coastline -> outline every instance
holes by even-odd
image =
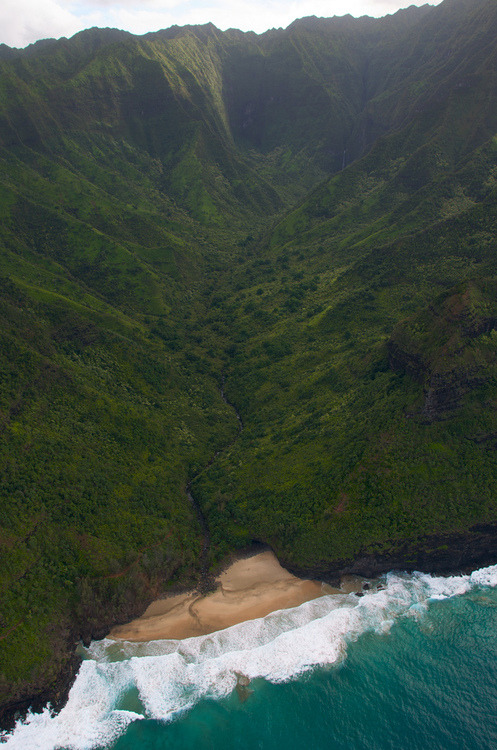
[[[411,572],[416,570],[435,575],[458,575],[497,563],[497,524],[477,524],[463,531],[431,535],[415,540],[399,542],[397,546],[392,545],[392,551],[380,553],[358,553],[353,559],[332,561],[325,567],[297,567],[289,561],[281,560],[287,571],[296,576],[321,580],[336,586],[341,577],[347,575],[358,575],[367,578],[373,578],[392,570]],[[74,622],[67,644],[67,660],[50,687],[44,687],[38,690],[32,685],[16,699],[6,700],[0,707],[0,728],[5,731],[11,730],[16,720],[25,716],[30,709],[38,711],[49,703],[56,711],[62,708],[79,669],[81,660],[76,654],[76,645],[82,640],[87,643],[104,637],[114,620],[114,627],[126,621],[124,612],[109,612],[107,628],[89,629],[86,622]],[[258,543],[258,549],[270,547]]]
[[[217,588],[209,594],[201,595],[193,591],[157,600],[150,605],[142,616],[126,624],[112,628],[107,638],[137,642],[166,639],[182,639],[211,633],[249,620],[263,617],[274,611],[298,606],[307,601],[332,593],[338,594],[344,591],[316,581],[295,576],[282,567],[272,551],[268,550],[249,556],[241,557],[230,564],[216,579]],[[357,581],[356,587],[359,591],[362,585]]]
[[[362,741],[365,725],[377,727],[376,716],[395,702],[397,727],[393,732],[389,721],[383,722],[385,741],[375,745],[378,750],[406,734],[404,704],[392,700],[406,682],[416,689],[408,696],[410,703],[431,705],[431,719],[426,723],[424,710],[411,712],[411,735],[424,731],[428,745],[440,715],[450,719],[451,724],[444,724],[440,737],[460,736],[459,706],[469,684],[476,700],[466,701],[468,743],[474,735],[475,706],[481,706],[484,718],[487,684],[497,693],[497,684],[492,673],[492,660],[497,648],[497,639],[488,634],[497,600],[497,565],[468,576],[444,578],[391,572],[387,578],[364,584],[364,599],[355,595],[325,596],[291,610],[279,610],[265,619],[247,621],[241,625],[196,638],[133,643],[107,640],[93,643],[79,672],[67,706],[56,716],[45,711],[17,728],[12,746],[20,750],[35,746],[49,750],[59,746],[106,747],[117,742],[142,747],[157,742],[181,746],[201,744],[206,737],[211,745],[238,737],[238,746],[258,744],[260,722],[267,726],[268,746],[280,747],[282,734],[279,727],[274,744],[273,722],[267,722],[268,705],[274,703],[280,727],[287,730],[287,744],[306,744],[310,727],[317,726],[314,744],[325,750],[341,719],[344,693],[352,700],[348,728],[340,735]],[[377,696],[374,715],[355,732],[357,712],[371,708],[370,696]],[[301,687],[290,685],[281,692],[287,707],[281,712],[279,698],[270,684],[293,683],[297,677]],[[326,734],[316,722],[315,705],[322,716],[330,718],[330,709],[336,709]],[[482,742],[494,735],[482,722]],[[240,706],[249,698],[251,709],[240,717]],[[191,714],[183,729],[174,719]],[[306,721],[301,722],[302,706],[307,706]],[[165,733],[157,727],[176,724]],[[252,693],[259,707],[252,712]],[[231,724],[233,716],[242,718],[241,723]],[[469,627],[461,629],[461,616]],[[469,662],[467,677],[462,676]]]
[[[360,579],[373,579],[390,571],[399,570],[410,572],[417,570],[436,575],[452,575],[470,572],[484,566],[494,564],[497,559],[497,526],[479,524],[466,531],[431,535],[415,541],[400,543],[389,552],[360,554],[352,560],[342,560],[324,569],[297,568],[283,560],[283,568],[272,549],[258,545],[237,557],[216,578],[217,587],[214,592],[204,595],[191,591],[153,602],[142,615],[129,623],[112,628],[107,637],[118,640],[143,641],[168,638],[179,639],[197,636],[223,629],[247,620],[263,617],[275,610],[293,607],[320,596],[354,591],[360,594],[362,586]]]
[[[311,577],[335,585],[344,576],[358,576],[366,578],[375,578],[391,571],[403,571],[409,573],[418,571],[433,575],[447,576],[465,574],[486,566],[497,564],[497,524],[488,524],[478,523],[465,530],[433,534],[410,540],[396,540],[388,550],[375,552],[360,551],[352,558],[331,561],[325,567],[311,566],[301,567],[281,558],[283,564],[293,575]]]

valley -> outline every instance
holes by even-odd
[[[0,715],[7,723],[18,710],[62,699],[74,669],[75,644],[104,636],[111,628],[139,616],[156,596],[195,588],[235,552],[259,541],[270,546],[291,573],[332,580],[342,571],[371,575],[393,568],[448,571],[495,561],[497,549],[497,243],[497,113],[495,48],[497,9],[494,0],[445,0],[438,6],[413,7],[384,18],[307,18],[261,35],[206,26],[177,27],[139,37],[113,29],[91,29],[64,40],[44,40],[19,51],[0,45],[0,416],[1,512],[0,541]]]

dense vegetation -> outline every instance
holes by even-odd
[[[329,571],[365,552],[381,555],[403,548],[413,551],[434,535],[466,532],[478,524],[497,524],[497,362],[497,138],[496,63],[497,9],[494,0],[446,0],[438,7],[411,8],[384,19],[305,19],[259,36],[207,26],[171,29],[139,37],[114,30],[89,30],[67,40],[46,40],[19,51],[0,46],[0,350],[1,510],[0,547],[0,703],[6,706],[55,689],[77,639],[104,634],[112,622],[136,614],[150,598],[175,586],[196,585],[201,571],[202,528],[185,490],[189,482],[210,528],[210,565],[255,539],[270,542],[286,564],[305,570]],[[234,404],[245,424],[237,440],[238,424]]]

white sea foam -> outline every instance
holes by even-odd
[[[379,588],[369,591],[361,598],[353,594],[322,597],[292,609],[275,612],[263,618],[246,622],[212,634],[180,641],[166,640],[143,643],[117,642],[106,640],[93,643],[87,652],[65,707],[55,716],[47,708],[41,714],[30,714],[24,722],[19,722],[13,733],[3,738],[9,750],[53,750],[57,748],[87,750],[109,744],[133,721],[146,717],[169,720],[204,697],[220,698],[229,694],[235,688],[238,672],[252,679],[261,677],[273,682],[287,681],[317,666],[335,664],[345,657],[347,645],[365,632],[387,633],[399,617],[421,617],[432,601],[461,595],[479,586],[497,586],[497,566],[491,566],[466,576],[438,577],[420,573],[387,575]],[[123,709],[123,701],[132,689],[137,690],[143,713]]]

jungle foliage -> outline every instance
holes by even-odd
[[[0,49],[0,503],[0,703],[6,705],[54,686],[76,640],[102,634],[118,619],[129,618],[160,592],[198,583],[203,533],[185,490],[189,481],[210,527],[210,566],[255,539],[270,543],[286,564],[305,570],[324,570],[364,552],[382,553],[438,532],[461,532],[478,523],[497,523],[497,368],[497,133],[496,66],[497,8],[494,0],[445,0],[438,7],[411,8],[384,19],[304,19],[261,35],[207,26],[174,28],[137,37],[117,30],[91,29],[68,39],[42,41],[23,50]],[[241,433],[232,403],[242,416]]]

